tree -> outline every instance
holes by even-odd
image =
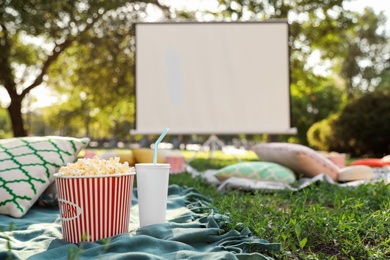
[[[222,13],[216,14],[217,19],[239,21],[277,19],[288,19],[290,26],[292,113],[292,124],[298,128],[298,143],[307,144],[306,132],[313,123],[323,119],[343,107],[346,101],[346,94],[350,97],[359,93],[363,90],[373,91],[376,87],[379,78],[389,66],[389,61],[384,59],[386,51],[386,37],[384,32],[379,29],[384,26],[385,18],[383,14],[376,15],[371,9],[367,9],[363,15],[345,10],[343,6],[343,0],[320,1],[316,0],[291,1],[279,0],[220,0]],[[323,67],[319,73],[315,67],[308,62],[313,53],[318,53],[320,58],[319,65],[330,64]]]
[[[378,88],[379,83],[383,74],[390,65],[390,60],[388,57],[389,44],[388,39],[384,30],[385,26],[386,18],[383,13],[375,14],[371,8],[365,8],[363,15],[354,14],[358,19],[355,18],[350,26],[334,34],[327,36],[338,39],[334,42],[328,41],[320,42],[318,46],[321,50],[324,59],[329,61],[333,64],[335,72],[340,74],[345,81],[345,89],[349,99],[355,98],[367,93],[371,92]],[[319,29],[325,33],[325,28]],[[327,45],[327,48],[322,47]]]
[[[27,94],[36,87],[46,83],[49,69],[66,50],[75,44],[83,45],[88,43],[87,39],[91,39],[91,35],[98,35],[103,36],[105,32],[103,28],[108,26],[112,19],[106,19],[109,15],[118,10],[129,10],[129,12],[136,12],[141,9],[145,9],[149,3],[163,8],[157,0],[133,1],[120,0],[112,1],[88,0],[53,1],[37,0],[0,0],[0,86],[5,88],[11,100],[7,108],[11,122],[14,136],[26,136],[27,134],[22,114],[22,103]]]
[[[34,0],[0,0],[0,86],[5,88],[11,99],[11,103],[7,107],[14,135],[22,136],[27,134],[21,111],[25,97],[34,88],[40,85],[54,88],[62,95],[67,97],[69,101],[53,111],[50,117],[54,119],[61,115],[66,120],[67,131],[81,131],[88,136],[99,121],[99,131],[109,131],[108,128],[121,129],[118,125],[131,126],[134,114],[133,81],[134,50],[132,24],[145,18],[147,8],[153,6],[163,10],[165,16],[177,19],[198,18],[198,13],[187,13],[160,5],[157,0],[151,1],[119,1],[74,0],[57,3],[52,1]],[[384,20],[368,10],[363,16],[342,9],[342,0],[321,1],[317,0],[292,1],[274,0],[220,0],[220,12],[215,13],[215,20],[234,21],[254,21],[278,18],[289,18],[290,26],[292,106],[293,110],[293,125],[298,127],[299,141],[305,143],[306,131],[314,121],[320,120],[342,107],[347,85],[352,93],[367,86],[368,90],[389,87],[383,81],[376,87],[379,78],[385,79],[389,61],[384,60],[383,50],[385,44],[378,28]],[[308,61],[314,51],[321,53],[321,62],[329,62],[332,67],[323,69],[328,73],[323,75],[316,72]],[[354,83],[357,78],[366,79],[369,85],[359,86]],[[360,48],[359,55],[355,56],[354,39],[359,36],[356,47]],[[56,127],[57,122],[53,122],[51,127]]]
[[[339,117],[331,123],[332,134],[331,139],[331,145],[334,150],[347,153],[354,157],[369,156],[367,157],[381,158],[390,153],[390,114],[387,112],[390,111],[390,95],[380,91],[376,91],[350,101],[341,112]]]
[[[91,131],[95,130],[91,127],[97,120],[100,124],[99,131],[105,130],[104,133],[106,137],[110,136],[110,132],[114,132],[113,138],[118,139],[116,130],[118,125],[125,121],[129,122],[133,122],[134,114],[134,88],[133,84],[134,60],[132,50],[134,47],[132,24],[127,24],[124,20],[120,26],[113,26],[115,21],[111,21],[108,28],[104,28],[105,36],[93,35],[85,39],[87,44],[75,44],[64,52],[62,56],[58,59],[49,72],[49,79],[48,84],[55,85],[57,90],[62,96],[66,96],[65,100],[60,109],[68,114],[72,111],[76,113],[77,121],[85,123],[81,128],[85,129],[84,134],[88,136],[92,135]],[[131,125],[129,125],[129,129],[125,130],[128,136]],[[56,111],[54,109],[51,114],[55,116]],[[109,16],[105,19],[114,19]],[[132,20],[136,20],[135,16]]]

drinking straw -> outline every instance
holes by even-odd
[[[154,154],[153,163],[156,164],[157,162],[157,151],[159,144],[161,141],[165,136],[169,130],[169,128],[166,128],[162,133],[155,143],[154,150]]]

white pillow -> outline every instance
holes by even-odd
[[[275,143],[270,143],[258,144],[252,147],[252,149],[257,155],[261,161],[267,161],[277,163],[289,168],[298,174],[304,174],[305,177],[313,177],[322,173],[329,175],[336,182],[340,168],[329,160],[325,158],[310,148],[299,144],[285,143]]]
[[[356,165],[352,166],[348,166],[341,169],[339,173],[338,180],[338,181],[342,182],[360,180],[365,180],[372,179],[374,176],[374,172],[372,167],[364,165]]]
[[[89,138],[79,138],[52,136],[44,137],[29,137],[13,138],[0,140],[0,214],[9,215],[16,218],[23,217],[45,190],[54,180],[53,175],[60,167],[76,160],[78,153],[87,146],[90,140]]]

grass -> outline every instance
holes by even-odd
[[[297,192],[285,191],[266,192],[257,191],[230,190],[225,193],[218,192],[216,187],[209,184],[200,178],[192,178],[189,173],[170,175],[170,183],[195,188],[203,194],[211,198],[213,207],[220,213],[226,215],[231,218],[228,228],[240,230],[244,227],[249,227],[255,235],[268,241],[282,244],[282,252],[267,252],[266,254],[276,259],[390,259],[390,186],[383,183],[364,185],[354,188],[343,188],[324,183],[317,183]],[[244,161],[258,160],[257,156],[251,152],[235,157],[218,151],[214,151],[214,157],[210,158],[210,154],[206,152],[195,153],[187,151],[183,153],[187,159],[194,159],[189,163],[200,172],[209,169],[217,169],[238,162],[237,158]],[[77,259],[80,251],[69,252],[70,259]],[[11,246],[7,237],[8,258],[12,260]]]
[[[232,220],[230,228],[250,227],[254,234],[270,242],[282,243],[283,247],[282,252],[267,254],[277,259],[390,259],[390,186],[383,183],[364,185],[354,188],[341,188],[334,185],[323,183],[312,185],[298,192],[284,191],[271,192],[231,190],[223,194],[200,178],[192,178],[189,173],[171,175],[170,183],[194,188],[212,199],[213,206],[221,213],[230,216]],[[238,161],[233,157],[215,153],[215,157],[209,159],[207,154],[201,154],[191,161],[190,165],[200,171],[207,169],[217,169]],[[256,160],[253,154],[239,158],[243,160]],[[187,153],[186,157],[193,156]]]

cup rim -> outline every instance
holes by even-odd
[[[88,175],[76,176],[62,175],[58,175],[58,173],[53,174],[54,177],[57,178],[101,178],[118,177],[127,176],[131,175],[135,175],[137,173],[134,171],[132,172],[125,173],[119,174],[115,174],[97,175]]]
[[[157,167],[161,168],[161,167],[165,168],[169,168],[172,166],[168,163],[155,163],[157,164],[151,163],[136,163],[135,166],[136,168],[138,164],[139,167],[140,166],[144,166],[154,168],[152,167]]]

